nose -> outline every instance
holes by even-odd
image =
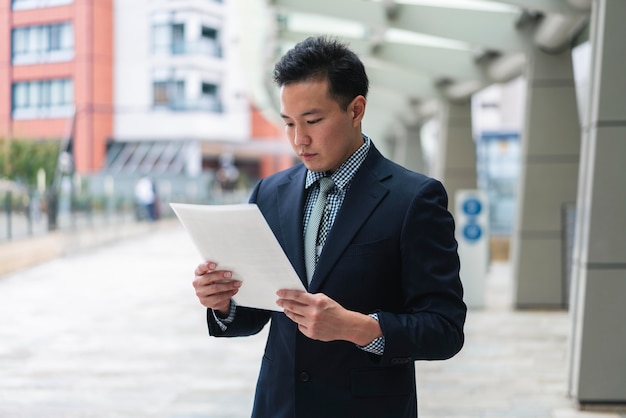
[[[294,136],[293,140],[295,145],[308,145],[310,142],[310,137],[308,133],[308,131],[304,126],[300,125],[299,125],[294,128],[294,132],[293,134]]]

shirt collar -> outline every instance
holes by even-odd
[[[370,138],[366,135],[362,134],[364,143],[330,176],[339,189],[344,190],[351,180],[358,169],[365,159],[369,150],[371,142]],[[326,172],[316,172],[307,170],[305,185],[305,189],[309,189],[315,182],[326,175]]]

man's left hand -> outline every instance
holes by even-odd
[[[377,321],[367,315],[345,309],[338,303],[323,293],[312,294],[302,291],[281,289],[276,293],[279,297],[277,304],[291,320],[297,324],[300,331],[309,338],[321,341],[346,340],[364,346],[383,334]]]

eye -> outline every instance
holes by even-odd
[[[318,119],[307,121],[308,124],[315,124],[321,121],[322,119],[320,118]]]
[[[285,122],[285,127],[292,127],[295,125],[291,122]]]

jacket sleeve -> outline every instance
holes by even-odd
[[[225,331],[221,329],[214,317],[213,311],[207,308],[207,322],[210,335],[218,337],[226,337],[247,336],[255,334],[261,331],[261,330],[269,320],[271,315],[270,311],[239,306],[236,309],[234,320],[227,327]]]
[[[400,313],[380,312],[379,319],[385,339],[385,350],[380,364],[398,364],[411,362],[417,360],[440,360],[452,357],[462,348],[464,341],[463,328],[467,309],[463,299],[463,290],[459,275],[460,267],[456,241],[454,235],[454,221],[447,208],[448,199],[444,188],[437,180],[429,179],[417,192],[407,212],[402,229],[401,244],[401,277],[403,293],[403,306]]]

